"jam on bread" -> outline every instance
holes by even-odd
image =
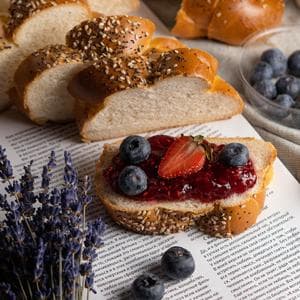
[[[173,137],[165,135],[156,135],[148,139],[138,136],[130,136],[123,141],[119,149],[119,153],[114,157],[110,166],[104,170],[103,175],[114,191],[131,198],[136,201],[168,201],[194,199],[205,203],[227,198],[234,194],[241,194],[255,185],[257,178],[253,164],[249,156],[249,151],[245,145],[238,143],[234,143],[217,145],[209,142],[201,136],[187,136]]]

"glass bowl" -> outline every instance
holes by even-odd
[[[247,40],[243,47],[240,58],[239,70],[246,100],[255,110],[263,115],[267,118],[276,122],[279,124],[295,128],[300,129],[300,109],[296,108],[292,108],[286,109],[284,108],[258,93],[251,85],[249,81],[250,76],[255,64],[259,62],[261,54],[266,50],[272,48],[280,48],[287,57],[296,50],[300,50],[300,25],[281,27],[264,31],[254,35]]]

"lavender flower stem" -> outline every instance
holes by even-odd
[[[59,286],[60,296],[60,300],[63,300],[63,289],[62,285],[63,287],[62,280],[63,280],[62,277],[62,250],[60,247],[59,252]]]
[[[76,281],[74,278],[73,283],[73,289],[72,300],[75,300],[76,294]],[[72,266],[74,270],[74,252],[72,255]]]
[[[26,283],[27,282],[28,289],[30,297],[31,300],[33,297],[31,287],[27,279]]]
[[[38,282],[36,282],[37,291],[38,291],[40,295],[41,293]]]
[[[86,222],[86,205],[84,205],[83,208],[83,231],[85,234]],[[80,299],[82,299],[83,295],[84,288],[85,282],[85,277],[83,277],[80,287]],[[82,252],[81,250],[80,257],[80,264],[82,261]]]
[[[23,285],[21,280],[18,274],[16,274],[17,279],[19,284],[25,300],[27,300],[28,299]]]
[[[53,292],[54,290],[54,285],[53,270],[53,266],[51,263],[50,271],[51,281],[51,286]],[[53,300],[55,300],[55,295],[52,291]]]

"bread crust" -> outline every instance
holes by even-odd
[[[171,32],[178,36],[186,38],[209,37],[207,38],[219,40],[228,44],[239,45],[243,43],[247,37],[255,32],[280,25],[284,12],[284,0],[267,0],[263,1],[251,0],[214,0],[210,1],[194,0],[183,0],[181,8],[178,12],[176,19],[176,23]]]
[[[264,143],[266,153],[266,157],[263,166],[261,170],[256,170],[258,178],[258,185],[254,191],[247,197],[235,204],[226,203],[226,199],[205,205],[199,209],[168,208],[159,202],[152,205],[147,204],[143,210],[143,201],[138,207],[134,205],[129,208],[114,203],[114,198],[116,193],[111,190],[103,176],[103,170],[109,166],[112,159],[118,150],[118,144],[112,145],[105,145],[99,161],[96,166],[95,183],[97,195],[114,221],[128,229],[143,234],[168,234],[186,230],[195,225],[202,231],[210,235],[217,237],[229,237],[233,235],[241,233],[254,224],[263,207],[265,198],[265,191],[272,175],[272,166],[277,154],[275,149],[272,144],[256,140],[252,138],[226,138],[224,139],[208,139],[212,142],[221,143],[239,142],[248,143]]]
[[[66,36],[66,44],[71,48],[81,51],[85,59],[97,61],[102,59],[103,56],[110,58],[117,55],[139,55],[148,48],[153,34],[155,30],[155,26],[153,22],[145,18],[134,16],[104,16],[85,21],[72,29]]]
[[[39,50],[34,52],[30,55],[21,63],[16,72],[14,78],[15,86],[15,90],[10,92],[11,97],[18,109],[30,118],[34,122],[40,125],[44,124],[47,120],[36,119],[32,113],[27,103],[27,97],[26,93],[29,85],[41,75],[44,71],[59,65],[71,63],[76,62],[83,63],[82,55],[77,51],[71,49],[64,45],[51,45]]]
[[[212,18],[214,11],[219,0],[204,1],[198,1],[182,0],[181,8],[178,12],[176,18],[176,22],[171,32],[176,35],[187,38],[203,37],[207,36],[208,32],[208,27]]]
[[[155,50],[159,52],[160,53],[165,52],[176,49],[181,48],[186,48],[188,47],[177,39],[172,37],[156,37],[152,39],[149,45],[147,52],[150,51]]]

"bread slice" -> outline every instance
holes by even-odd
[[[25,59],[17,69],[14,80],[16,92],[13,97],[16,105],[23,112],[33,121],[38,124],[42,124],[48,121],[65,122],[72,120],[74,116],[73,112],[74,108],[74,99],[69,93],[67,89],[68,83],[73,76],[85,67],[80,53],[63,45],[48,46],[33,53]]]
[[[19,45],[26,54],[29,54],[36,50],[52,44],[65,44],[65,34],[77,24],[90,17],[91,17],[91,13],[85,0],[59,0],[45,1],[27,0],[25,1],[13,1],[9,9],[10,15],[6,28],[6,35],[13,40],[15,44]]]
[[[2,24],[0,20],[0,111],[1,111],[10,106],[11,102],[8,93],[10,89],[13,85],[13,75],[18,65],[23,59],[23,55],[19,47],[18,47],[13,43],[7,40],[4,36],[2,29]]]
[[[241,112],[243,108],[243,102],[238,94],[231,86],[216,75],[217,61],[210,55],[197,49],[184,48],[161,53],[158,59],[147,66],[147,61],[133,57],[110,59],[104,58],[96,65],[84,70],[73,79],[69,86],[70,93],[76,98],[76,116],[79,126],[83,141],[92,141],[103,140],[143,132],[172,127],[201,123],[228,118]],[[131,63],[133,67],[127,67]]]
[[[87,1],[92,11],[106,15],[119,15],[128,14],[128,13],[138,9],[140,4],[140,0],[88,0]]]
[[[235,194],[229,198],[207,203],[203,203],[198,200],[191,199],[183,201],[158,201],[136,201],[116,193],[111,188],[103,176],[103,171],[111,165],[112,158],[118,153],[119,143],[105,145],[104,149],[96,168],[95,183],[97,195],[114,221],[128,229],[145,234],[168,234],[186,230],[192,226],[197,225],[199,229],[211,235],[219,237],[229,237],[234,234],[239,234],[254,224],[264,205],[265,194],[265,190],[271,179],[272,175],[272,165],[276,157],[276,151],[272,144],[259,140],[251,138],[207,138],[208,141],[218,144],[224,144],[234,142],[242,143],[247,146],[257,175],[257,181],[254,187],[241,194]]]

